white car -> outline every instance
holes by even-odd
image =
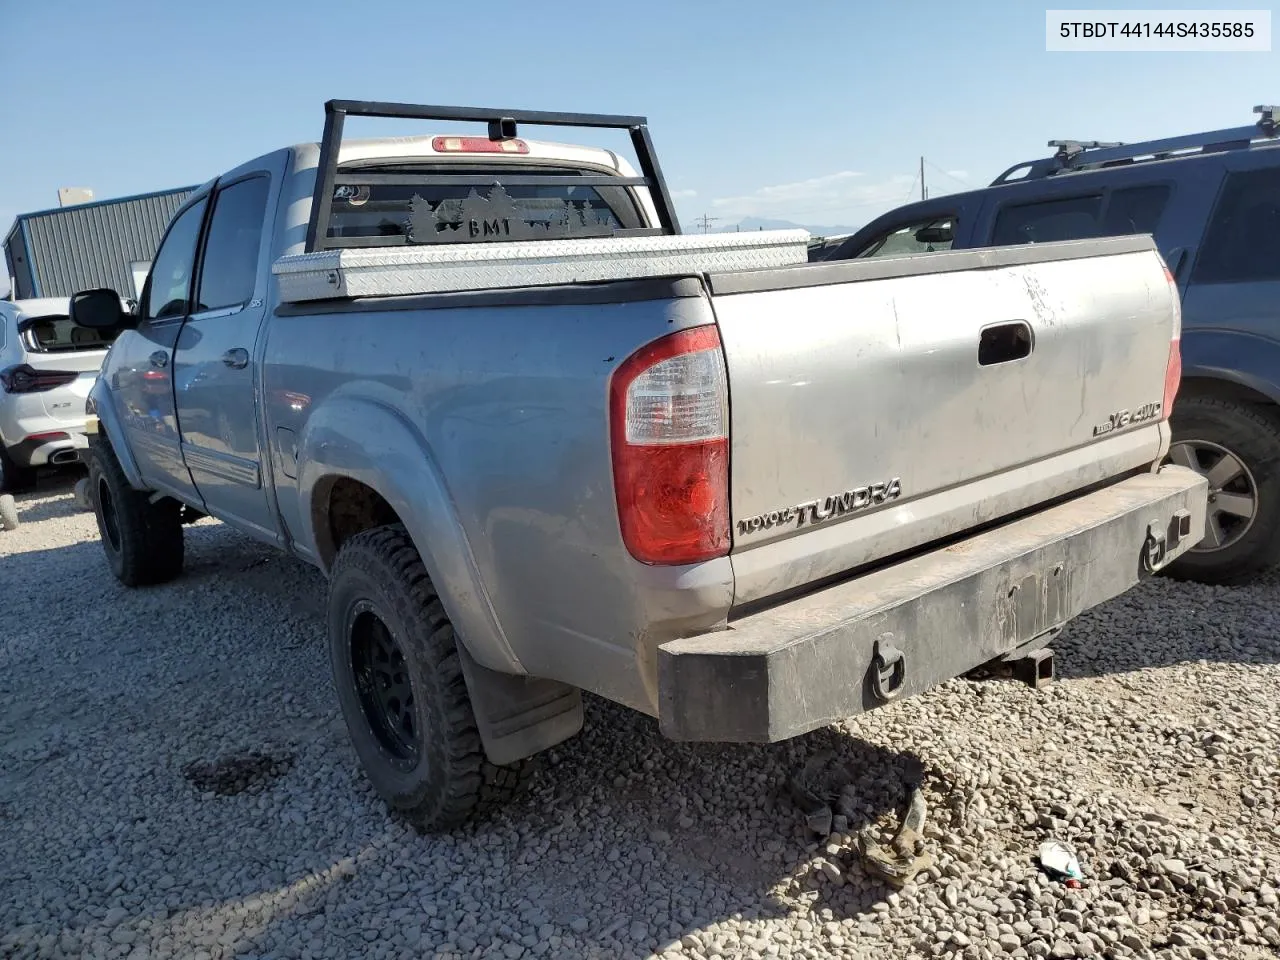
[[[85,432],[85,403],[111,342],[95,331],[75,326],[68,318],[68,298],[44,298],[0,302],[0,492],[17,492],[33,485],[36,467],[76,463],[87,444]]]

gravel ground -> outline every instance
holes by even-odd
[[[1237,590],[1153,581],[1075,623],[1057,644],[1060,682],[1040,693],[1007,681],[962,682],[774,748],[694,746],[664,742],[652,721],[590,697],[584,734],[551,753],[530,794],[498,817],[449,837],[421,837],[390,818],[358,771],[330,687],[322,640],[323,581],[312,569],[267,551],[209,520],[188,529],[188,574],[168,586],[128,592],[108,575],[91,516],[75,508],[70,478],[18,499],[23,525],[0,539],[0,957],[48,957],[706,957],[1280,957],[1280,640],[1280,578]],[[929,811],[926,846],[936,864],[899,893],[864,872],[851,844],[863,828],[892,828],[908,783],[922,778]],[[838,812],[832,837],[812,837],[783,787],[807,760]],[[1040,843],[1054,837],[1076,846],[1087,878],[1078,890],[1046,878],[1033,863]]]

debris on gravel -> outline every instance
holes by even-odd
[[[81,510],[90,511],[94,509],[89,493],[89,482],[87,476],[76,481],[74,488],[74,501]]]
[[[962,681],[773,747],[666,742],[651,720],[589,696],[585,731],[549,753],[531,792],[504,812],[449,836],[422,836],[389,815],[358,771],[331,689],[323,639],[324,578],[208,519],[187,527],[187,573],[166,586],[126,591],[107,572],[92,515],[78,510],[68,484],[16,498],[22,526],[0,538],[0,584],[6,627],[0,642],[0,957],[369,958],[930,958],[1271,958],[1280,946],[1280,577],[1236,589],[1153,580],[1072,624],[1057,641],[1059,681],[1039,693],[1009,681]],[[897,891],[862,867],[860,839],[891,844],[905,797],[917,785],[929,810],[918,851],[933,862]],[[1041,870],[1039,849],[1057,839],[1076,852],[1084,879],[1076,890]],[[798,769],[831,818],[819,836],[797,808],[789,783]]]
[[[17,509],[16,502],[11,494],[0,494],[0,531],[6,531],[15,530],[21,524]]]
[[[255,750],[242,753],[228,755],[211,762],[192,762],[183,767],[181,774],[201,792],[210,792],[222,796],[233,796],[244,792],[261,790],[272,781],[287,773],[293,761],[292,755],[273,757]]]

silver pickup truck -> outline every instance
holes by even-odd
[[[138,307],[124,316],[114,291],[86,291],[73,298],[73,320],[115,339],[89,402],[91,495],[112,572],[128,586],[166,582],[182,571],[184,522],[208,515],[319,567],[328,577],[328,637],[335,687],[357,756],[385,801],[426,829],[446,829],[512,795],[535,755],[581,729],[583,689],[652,715],[668,738],[777,742],[986,666],[1017,664],[1032,682],[1052,673],[1047,644],[1064,622],[1159,570],[1202,537],[1208,487],[1195,472],[1163,464],[1170,438],[1166,417],[1179,382],[1179,299],[1148,236],[808,265],[804,232],[681,236],[643,118],[452,109],[330,101],[323,139],[256,158],[196,190],[168,227]],[[343,140],[343,120],[353,115],[488,123],[488,135]],[[612,151],[522,139],[520,130],[539,124],[621,129],[631,138],[640,171]]]

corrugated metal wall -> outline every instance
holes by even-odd
[[[68,296],[80,290],[107,286],[126,296],[133,296],[133,281],[130,269],[131,261],[151,261],[169,219],[192,190],[185,188],[180,190],[120,200],[69,207],[21,217],[28,241],[26,255],[30,261],[27,268],[34,283],[30,293],[19,290],[19,295]],[[20,244],[22,233],[20,229],[12,239]],[[20,251],[9,251],[11,257]]]

